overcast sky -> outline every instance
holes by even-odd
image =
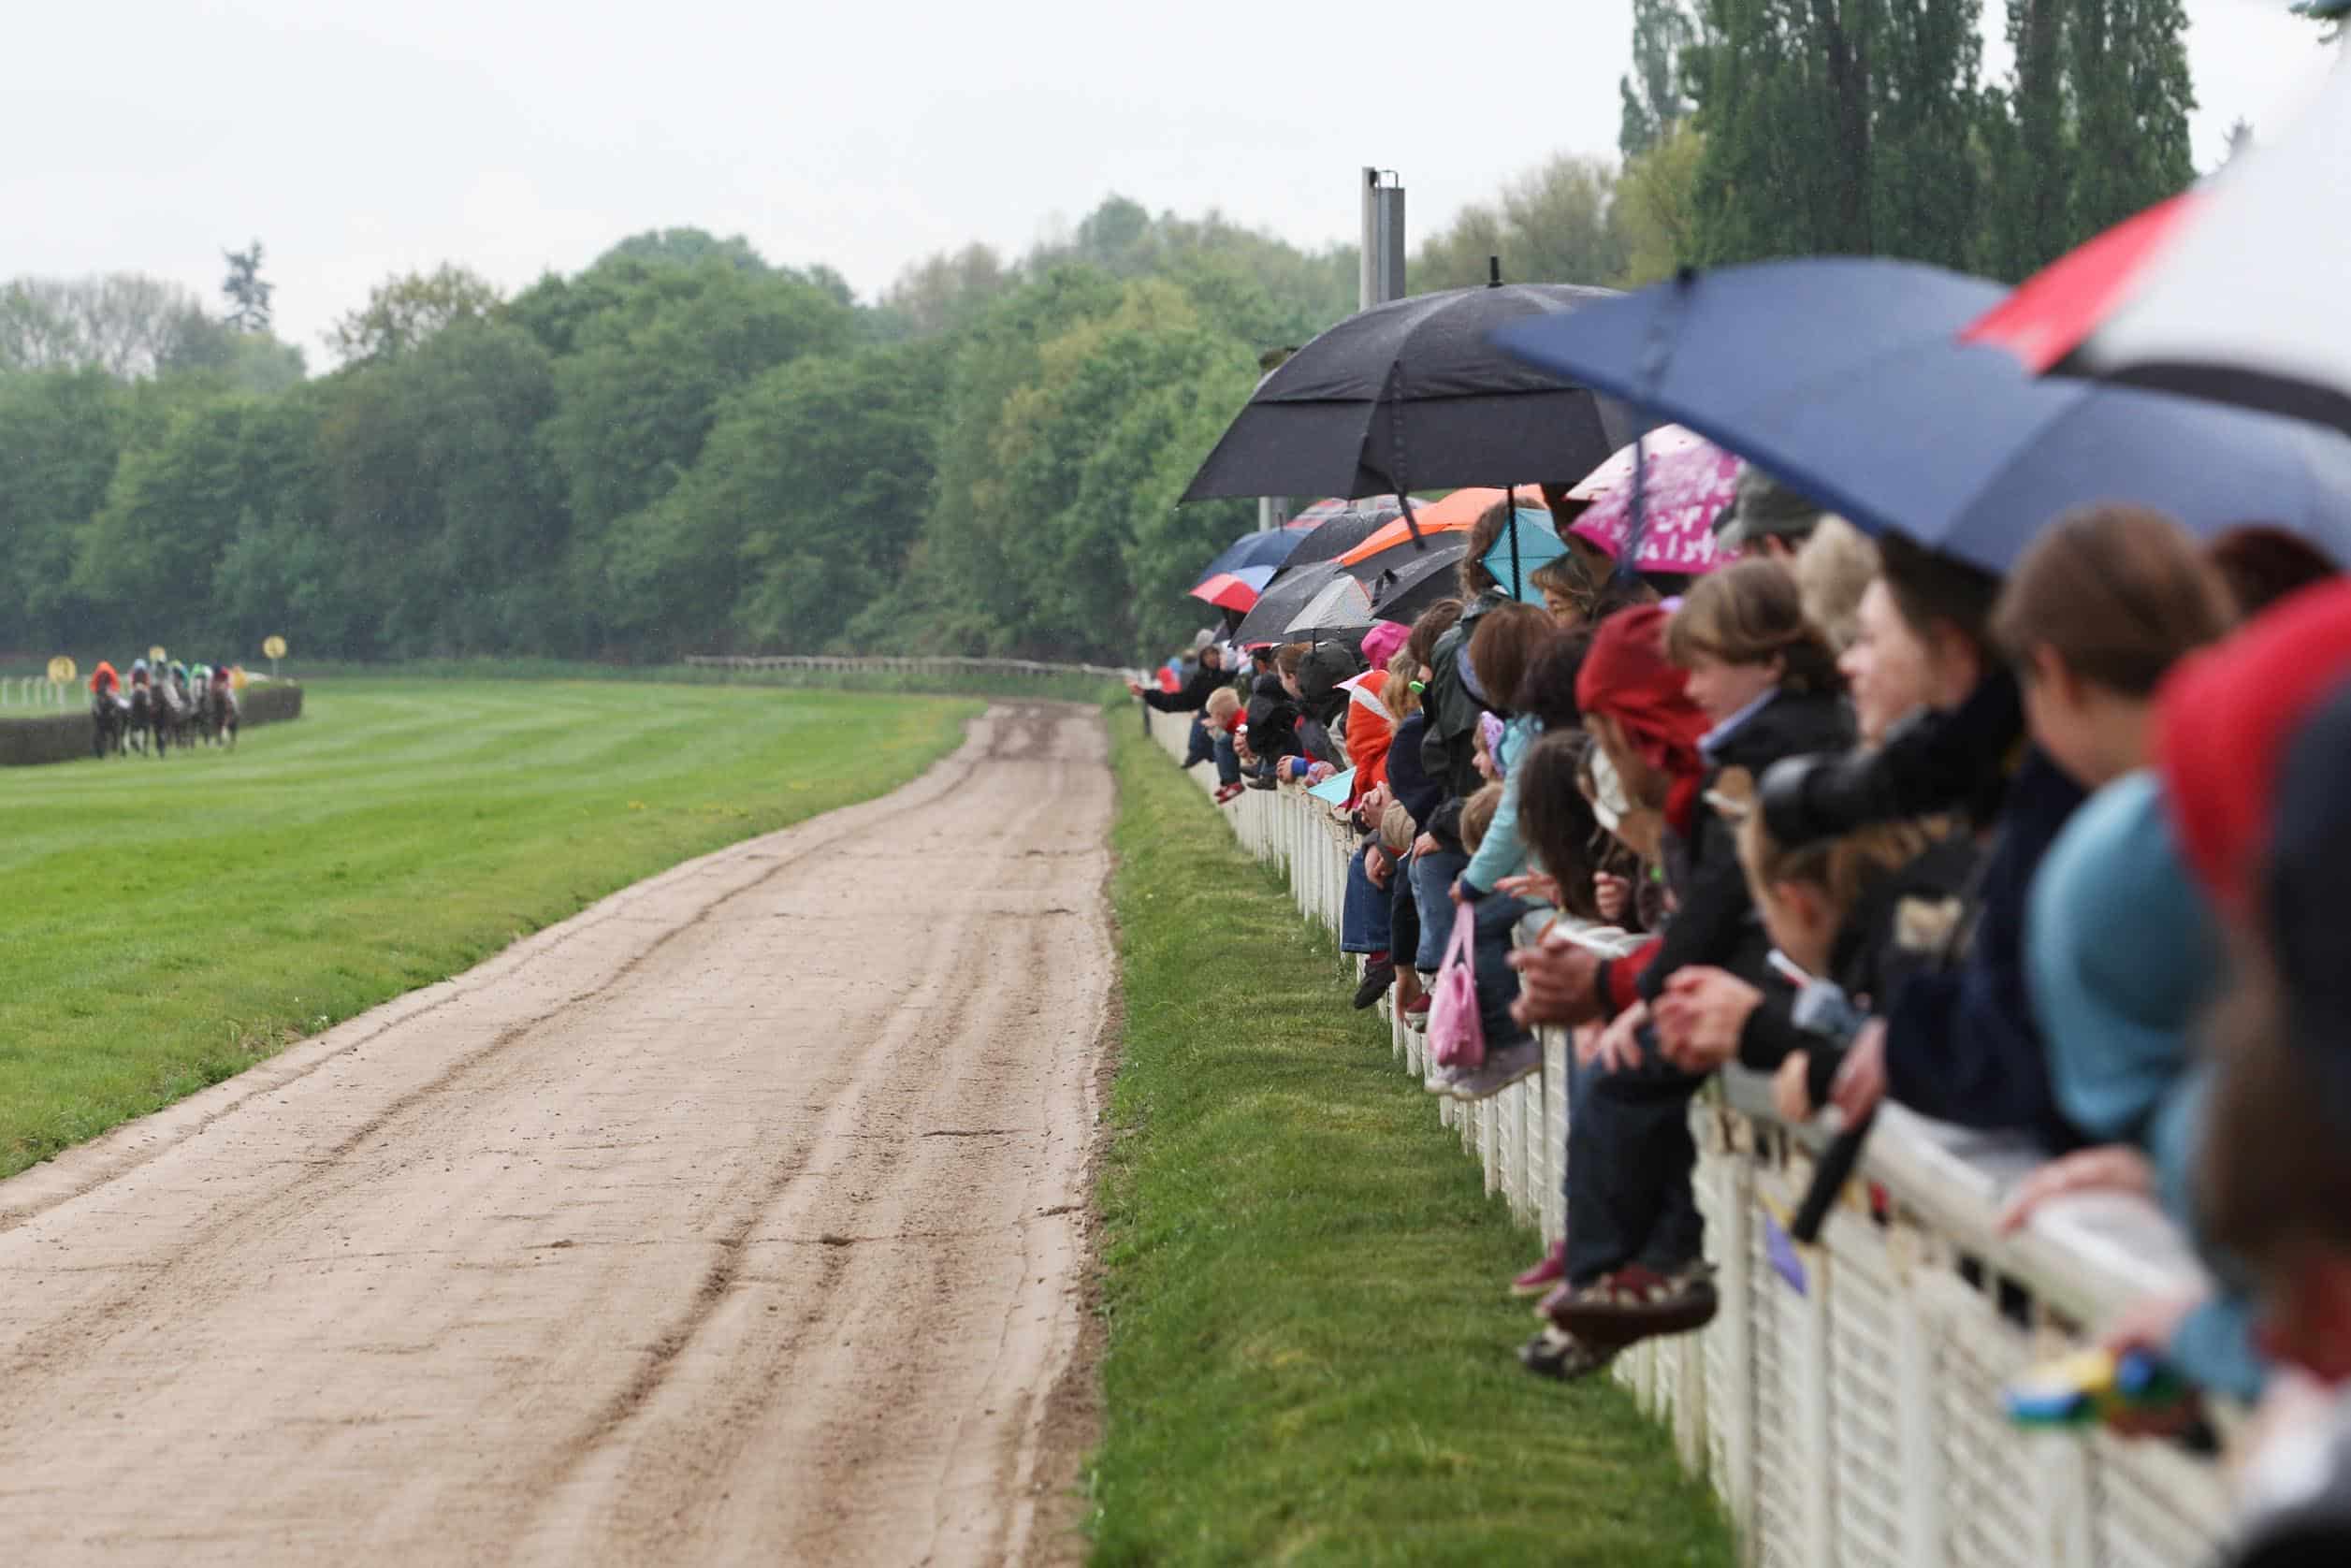
[[[1013,254],[1115,191],[1187,214],[1212,208],[1311,245],[1353,235],[1359,166],[1400,169],[1416,235],[1557,149],[1613,154],[1632,0],[1488,0],[1468,7],[1276,0],[1187,0],[1135,17],[1099,0],[83,0],[11,7],[9,89],[0,96],[0,277],[134,269],[214,293],[223,248],[263,240],[283,332],[325,364],[319,333],[386,273],[459,260],[512,289],[549,269],[573,271],[627,233],[683,224],[746,236],[773,261],[832,264],[869,298],[914,258],[978,238]],[[2322,77],[2329,54],[2279,0],[2189,0],[2198,166],[2210,167],[2240,114],[2265,136],[2284,126]]]

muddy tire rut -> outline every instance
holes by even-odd
[[[1087,710],[1039,705],[994,708],[954,756],[895,794],[701,859],[623,892],[453,980],[412,995],[0,1186],[0,1531],[24,1562],[989,1563],[1068,1556],[1067,1497],[1085,1440],[1089,1201],[1115,970],[1103,893],[1112,798],[1100,719]]]

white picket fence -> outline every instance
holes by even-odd
[[[1783,1228],[1808,1183],[1810,1154],[1764,1115],[1765,1086],[1734,1070],[1692,1108],[1702,1156],[1697,1186],[1722,1308],[1704,1333],[1644,1343],[1616,1368],[1648,1414],[1671,1426],[1683,1463],[1709,1477],[1735,1523],[1747,1562],[1777,1568],[2184,1568],[2209,1561],[2230,1509],[2220,1469],[2165,1445],[2014,1429],[2002,1416],[1999,1388],[2026,1366],[2079,1344],[2082,1331],[2143,1294],[2187,1288],[2202,1277],[2174,1229],[2145,1202],[2102,1196],[2053,1203],[2015,1236],[1997,1232],[1999,1198],[2035,1161],[2028,1149],[1884,1109],[1856,1182],[1815,1248],[1792,1249]],[[1482,1163],[1487,1188],[1547,1241],[1562,1235],[1566,1037],[1547,1032],[1544,1072],[1479,1105],[1432,1098],[1432,1109]],[[1322,803],[1288,788],[1246,791],[1224,809],[1241,845],[1282,867],[1306,917],[1337,930],[1351,841]],[[1189,716],[1150,714],[1153,734],[1177,759],[1184,752]],[[1399,1064],[1421,1074],[1421,1037],[1391,1021]],[[1881,1191],[1889,1218],[1872,1218],[1865,1182]]]
[[[0,708],[28,708],[60,711],[76,704],[81,698],[83,689],[78,685],[54,683],[43,676],[28,677],[0,677]]]

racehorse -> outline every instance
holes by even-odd
[[[110,749],[120,755],[124,749],[124,733],[127,726],[128,705],[109,690],[95,693],[93,704],[94,730],[94,749],[95,757],[104,758]]]
[[[147,682],[139,681],[132,686],[129,697],[127,718],[129,746],[143,755],[148,753],[152,735],[153,755],[161,758],[167,739],[159,694]]]
[[[239,706],[226,676],[216,676],[210,684],[206,701],[202,725],[208,739],[217,744],[225,743],[234,749],[239,725]]]

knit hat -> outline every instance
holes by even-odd
[[[1697,742],[1713,726],[1687,692],[1687,675],[1665,657],[1664,635],[1669,613],[1658,604],[1644,604],[1621,610],[1603,622],[1579,672],[1576,686],[1577,703],[1586,715],[1604,714],[1620,726],[1643,759],[1672,780],[1674,791],[1667,804],[1667,819],[1679,831],[1687,831],[1705,768]]]
[[[1374,623],[1363,638],[1361,648],[1364,662],[1372,669],[1383,669],[1409,638],[1411,629],[1401,623],[1390,620],[1381,620]]]
[[[1340,684],[1357,674],[1359,668],[1353,655],[1341,644],[1328,643],[1317,646],[1307,654],[1299,670],[1298,679],[1300,691],[1305,700],[1313,702],[1328,697]]]
[[[1750,462],[1741,465],[1734,501],[1715,517],[1715,535],[1718,548],[1726,552],[1741,548],[1761,536],[1778,535],[1798,541],[1811,533],[1824,509],[1809,498],[1785,486]]]
[[[2290,737],[2323,697],[2351,671],[2351,579],[2321,584],[2290,596],[2231,637],[2182,660],[2158,689],[2156,753],[2185,860],[2225,912],[2242,915],[2254,910],[2257,868],[2268,855],[2277,774]]]

